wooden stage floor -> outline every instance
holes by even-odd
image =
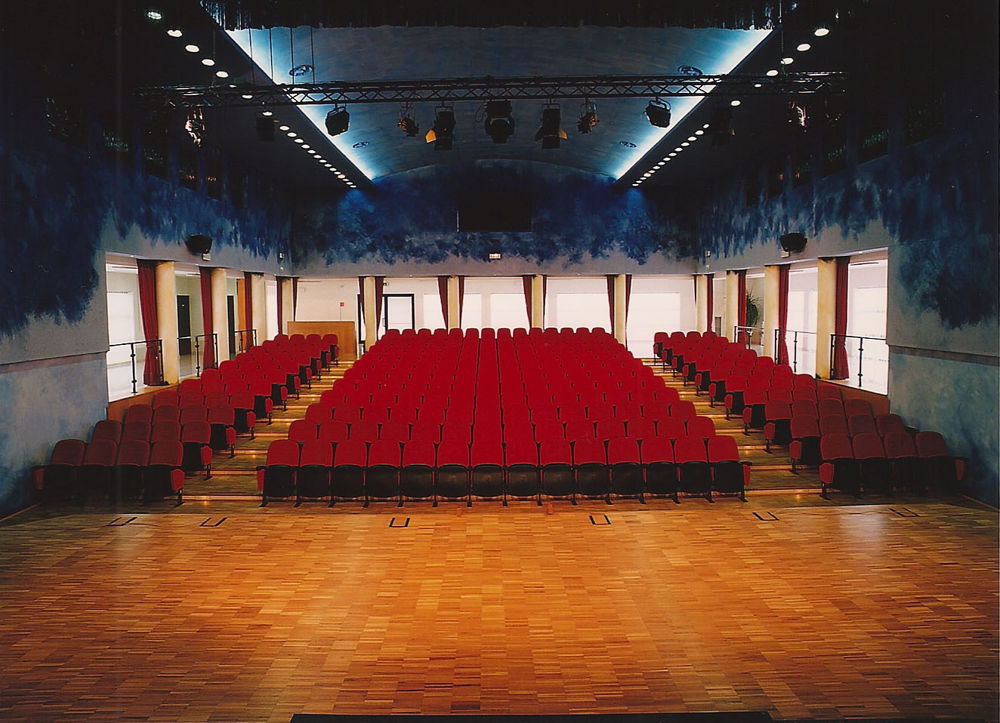
[[[31,509],[0,524],[0,719],[289,720],[293,714],[500,714],[765,712],[774,718],[998,717],[998,521],[996,512],[976,506],[914,498],[883,504],[764,494],[744,504],[734,500],[602,504],[554,502],[550,511],[528,502],[458,506],[355,505],[252,508],[244,502],[186,502],[181,508],[123,512]]]

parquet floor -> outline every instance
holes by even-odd
[[[746,505],[735,500],[633,503],[498,507],[355,505],[256,508],[245,502],[194,502],[145,514],[35,508],[0,524],[0,719],[287,720],[295,713],[577,713],[765,711],[775,718],[894,717],[998,718],[998,519],[990,509],[905,498],[888,505],[823,500],[812,495],[753,496]]]

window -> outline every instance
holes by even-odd
[[[496,328],[529,328],[528,319],[524,296],[523,293],[494,293],[489,296],[489,326]]]
[[[858,383],[858,371],[861,371],[860,387],[883,393],[888,389],[888,347],[885,342],[887,307],[887,261],[883,259],[850,264],[848,278],[848,336],[866,338],[862,339],[848,338],[847,346],[851,383]]]
[[[483,325],[482,320],[483,314],[482,301],[484,297],[480,294],[471,294],[466,292],[463,297],[461,317],[461,327],[463,330],[474,329],[480,329]]]
[[[433,330],[446,328],[445,320],[442,311],[440,297],[439,293],[423,293],[423,313],[422,320],[417,326]]]
[[[789,354],[789,361],[796,373],[815,374],[815,368],[817,341],[816,332],[817,310],[817,270],[813,268],[793,269],[789,275],[788,314],[786,328],[786,344]]]
[[[681,294],[677,292],[659,292],[655,291],[639,292],[635,290],[637,279],[633,278],[633,290],[630,296],[628,316],[626,327],[627,349],[638,358],[651,357],[654,334],[661,331],[669,332],[682,330],[681,319]]]
[[[576,278],[549,278],[545,304],[545,326],[560,328],[565,327],[576,328],[583,327],[611,330],[609,303],[606,278],[578,277]]]
[[[132,151],[132,136],[130,124],[125,118],[105,110],[101,116],[101,146],[107,155],[117,161],[127,161]]]
[[[842,110],[838,105],[828,101],[824,109],[822,140],[823,151],[822,164],[822,173],[824,177],[846,168],[846,124]]]

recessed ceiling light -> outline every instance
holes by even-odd
[[[699,129],[695,131],[695,135],[697,136],[700,136],[704,134],[704,130],[703,129]]]
[[[653,167],[656,168],[660,168],[665,164],[662,162],[663,161],[659,162]]]
[[[811,44],[803,42],[796,47],[797,51],[801,52],[805,52],[811,49]]]
[[[670,158],[676,157],[677,154],[676,150],[675,152],[671,152],[669,155]]]
[[[646,173],[644,173],[642,177],[644,178],[648,178],[651,177],[652,173],[648,172]]]
[[[339,178],[344,179],[346,179],[346,175],[341,172],[336,172],[336,176]],[[334,169],[332,170],[336,171],[336,169]]]
[[[636,188],[639,186],[639,183],[637,182],[630,185],[633,187]]]
[[[303,144],[304,143],[304,139],[300,138],[297,138],[293,139],[295,143],[299,144]]]
[[[185,50],[190,53],[196,53],[200,51],[199,45],[192,44],[188,44],[185,46]]]
[[[201,63],[206,66],[211,67],[215,65],[215,60],[211,58],[206,57],[201,60]]]
[[[249,100],[253,98],[253,95],[249,93],[243,93],[245,94],[241,94],[241,98],[246,99],[244,100]]]
[[[220,70],[216,71],[216,76],[223,79],[228,78],[229,76],[228,72],[224,70]]]
[[[664,158],[665,162],[670,162],[674,159],[669,157],[668,158]]]
[[[817,37],[823,37],[829,34],[830,30],[823,26],[819,26],[814,31],[814,35]]]
[[[794,58],[790,57],[783,57],[780,61],[782,65],[789,65],[793,63],[794,62]]]
[[[171,28],[166,31],[168,36],[176,38],[180,38],[183,34],[181,30],[176,28]]]
[[[703,124],[702,128],[707,130],[710,126],[710,124],[708,123],[704,123],[706,124]]]
[[[309,149],[312,147],[308,144],[303,144],[302,147],[304,149]]]
[[[690,143],[686,141],[685,141],[681,143],[682,148],[683,147],[687,147],[690,146]]]
[[[328,164],[326,167],[331,173],[335,173],[337,169],[330,167]]]
[[[679,146],[674,149],[675,154],[676,153],[678,153],[682,151],[684,149],[680,146]]]
[[[297,137],[297,133],[293,131],[289,131],[288,130],[287,135],[289,138],[293,138]]]
[[[265,117],[269,117],[273,116],[273,112],[269,110],[265,110],[260,114]]]
[[[733,99],[730,104],[733,107],[737,107],[741,105],[741,101],[738,99]]]
[[[163,14],[158,10],[150,8],[146,12],[146,17],[150,20],[156,22],[163,20]]]
[[[752,86],[755,88],[761,88],[762,86],[762,84],[758,82],[757,82]]]
[[[279,130],[283,132],[289,131],[290,130],[290,126],[284,124],[279,126]]]
[[[766,76],[770,77],[774,77],[778,75],[779,71],[776,69],[771,69],[767,71],[766,72]]]
[[[689,136],[687,139],[687,140],[692,142],[697,140],[697,136]]]

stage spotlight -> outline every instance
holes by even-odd
[[[671,108],[668,102],[655,99],[648,104],[645,110],[645,114],[650,124],[656,127],[665,128],[669,127],[671,120]]]
[[[561,116],[559,106],[553,105],[543,108],[540,127],[535,136],[535,141],[541,141],[543,149],[554,149],[559,148],[561,139],[565,139],[569,137],[564,130],[560,128]]]
[[[708,131],[712,137],[712,146],[719,146],[726,145],[730,142],[731,137],[735,135],[731,125],[732,119],[732,111],[730,106],[718,106],[714,112],[711,118]]]
[[[577,123],[578,131],[582,134],[587,134],[591,132],[599,122],[595,105],[591,103],[584,103],[581,115]]]
[[[415,137],[419,132],[419,127],[415,120],[410,103],[402,103],[400,109],[400,116],[396,126],[401,128],[407,137]]]
[[[275,138],[275,131],[276,119],[271,116],[268,112],[259,114],[256,118],[256,130],[259,141],[273,142]]]
[[[486,116],[484,122],[484,129],[487,135],[491,137],[494,142],[500,144],[505,143],[514,132],[515,124],[511,114],[512,110],[510,100],[491,100],[486,103]]]
[[[788,105],[787,118],[788,124],[793,128],[797,130],[804,130],[807,126],[807,111],[805,106],[797,103],[791,100]]]
[[[424,138],[427,143],[435,142],[435,150],[449,150],[452,148],[454,136],[455,120],[453,108],[449,107],[441,107],[437,109],[433,126],[428,132]]]
[[[327,131],[330,136],[335,136],[343,133],[347,131],[349,127],[349,114],[346,108],[335,108],[327,114],[325,122]]]

